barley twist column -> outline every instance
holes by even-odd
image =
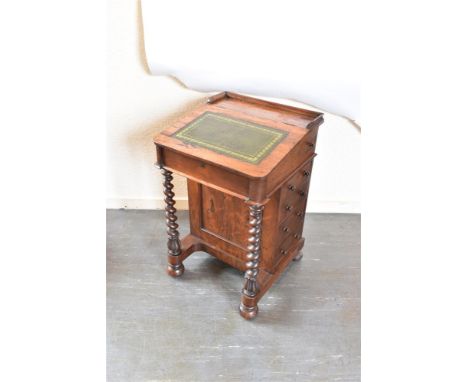
[[[168,239],[167,245],[168,249],[168,262],[167,273],[172,276],[175,277],[181,276],[184,272],[184,265],[180,259],[181,249],[181,242],[180,244],[177,220],[174,196],[172,180],[173,180],[172,172],[166,169],[160,168],[165,179],[163,184],[164,188],[165,200],[166,205],[165,210]]]
[[[255,298],[258,292],[257,278],[259,270],[259,264],[261,253],[261,234],[263,210],[264,206],[259,204],[249,206],[249,213],[250,217],[249,224],[250,227],[249,232],[247,262],[246,264],[247,268],[244,278],[244,284],[241,297],[240,312],[241,316],[247,319],[251,319],[257,316],[258,308]]]

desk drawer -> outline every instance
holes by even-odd
[[[281,223],[278,228],[278,243],[283,243],[288,236],[292,236],[296,238],[296,239],[300,239],[302,235],[303,221],[303,215],[299,216],[294,213]]]
[[[303,213],[305,208],[312,165],[312,162],[308,162],[297,171],[292,178],[285,182],[281,189],[280,210],[279,221],[282,222],[291,215],[295,215],[301,212]]]
[[[247,197],[249,194],[249,182],[248,178],[242,176],[205,162],[201,160],[190,157],[171,150],[163,148],[163,160],[164,166],[186,177],[220,190],[229,192],[239,197]]]
[[[294,234],[289,234],[282,243],[278,246],[275,264],[279,264],[278,263],[283,257],[287,256],[292,249],[295,248],[301,237]]]

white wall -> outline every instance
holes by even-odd
[[[203,100],[208,95],[187,89],[174,79],[149,75],[144,53],[140,9],[138,0],[108,0],[108,123],[107,146],[107,208],[142,208],[146,209],[163,208],[162,193],[162,178],[158,170],[153,166],[155,155],[152,137],[167,126],[173,120]],[[315,162],[308,207],[308,211],[331,212],[359,212],[360,187],[360,132],[356,127],[342,118],[326,114],[324,123],[320,128],[317,149],[318,155]],[[178,208],[186,208],[186,190],[184,178],[175,177],[175,189]],[[287,100],[279,100],[282,102],[307,107]]]
[[[228,89],[233,92],[247,93],[280,98],[293,99],[354,120],[360,120],[360,81],[361,63],[357,58],[360,52],[359,17],[361,12],[353,1],[330,0],[322,1],[301,1],[239,0],[224,3],[221,7],[219,0],[173,0],[166,2],[155,0],[141,0],[146,57],[151,73],[157,75],[174,75],[191,89],[206,92]]]

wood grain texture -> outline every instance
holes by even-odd
[[[247,224],[248,226],[248,207],[243,200],[206,186],[201,186],[201,223],[202,229],[215,235],[220,236],[242,248],[246,247],[248,235]]]
[[[182,261],[195,251],[203,251],[246,273],[241,295],[240,314],[248,320],[257,316],[258,302],[293,259],[300,259],[299,253],[304,244],[303,231],[306,204],[315,152],[318,129],[323,120],[322,114],[225,92],[213,97],[205,104],[190,112],[155,138],[157,162],[166,169],[166,175],[173,171],[187,177],[190,218],[190,233],[179,244],[180,256],[170,256],[169,267],[183,269]],[[272,127],[288,133],[285,137],[263,160],[256,164],[248,163],[209,149],[178,140],[173,134],[206,112],[221,113],[237,119]],[[167,201],[171,224],[175,223],[175,210],[170,199]],[[171,185],[166,181],[166,190]],[[173,197],[171,188],[168,193]]]
[[[250,178],[261,178],[267,176],[302,139],[313,131],[305,127],[311,124],[318,127],[323,121],[322,114],[311,111],[288,107],[280,104],[268,103],[268,107],[261,107],[256,103],[249,102],[238,99],[233,103],[230,98],[223,98],[215,103],[207,103],[200,106],[185,115],[154,138],[155,145],[171,149],[187,155],[224,168],[229,171],[241,174]],[[230,158],[205,148],[185,143],[172,136],[176,132],[207,111],[215,113],[220,113],[247,121],[271,127],[288,132],[288,136],[278,145],[268,157],[258,164],[245,163],[234,158]],[[289,119],[282,118],[278,115],[293,116],[301,119],[294,123]],[[292,110],[301,110],[304,114],[296,112]],[[289,110],[281,113],[282,108]],[[277,107],[277,112],[271,112]],[[243,106],[239,107],[240,102]]]

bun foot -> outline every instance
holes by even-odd
[[[293,261],[300,261],[302,259],[303,255],[302,251],[301,253],[300,251],[293,259]]]
[[[183,264],[181,263],[182,264],[174,265],[168,264],[167,269],[167,274],[173,277],[179,277],[183,275],[185,268]]]
[[[258,312],[258,306],[250,307],[248,307],[241,303],[239,309],[240,315],[245,319],[250,320],[256,317]]]

